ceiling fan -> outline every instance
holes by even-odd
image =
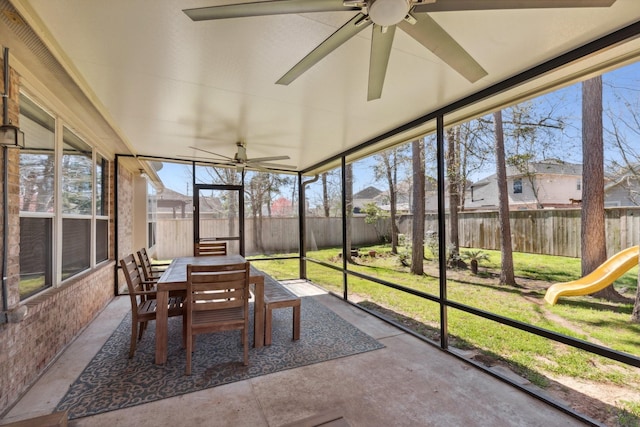
[[[431,12],[478,10],[554,8],[591,7],[609,7],[617,0],[271,0],[265,1],[196,8],[182,10],[194,21],[200,21],[268,15],[342,11],[359,11],[356,15],[313,50],[278,80],[277,84],[288,85],[338,47],[373,23],[368,86],[368,101],[378,99],[381,95],[395,31],[397,26],[428,49],[470,82],[475,82],[489,73],[433,19],[427,14]]]
[[[248,158],[245,143],[236,141],[237,151],[233,158],[204,149],[193,146],[188,147],[217,157],[218,159],[207,157],[194,157],[178,156],[181,158],[188,158],[193,160],[200,159],[205,159],[224,166],[235,166],[239,172],[246,167],[269,173],[273,170],[293,170],[297,167],[290,165],[271,163],[273,161],[284,160],[291,159],[287,155],[252,158]]]

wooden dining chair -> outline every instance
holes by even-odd
[[[250,278],[250,267],[249,262],[235,264],[217,265],[187,265],[186,322],[186,375],[191,375],[192,354],[196,335],[237,329],[241,330],[241,337],[244,349],[243,356],[243,365],[248,365],[249,292]]]
[[[226,242],[200,242],[195,244],[194,251],[194,256],[222,256],[227,255],[227,246]]]
[[[129,358],[132,358],[135,352],[137,341],[141,340],[148,322],[156,319],[156,311],[157,307],[156,300],[155,282],[144,281],[133,254],[130,254],[119,261],[121,266],[126,280],[130,297],[132,310],[132,321],[131,338],[129,354]],[[168,316],[183,316],[185,312],[183,298],[179,296],[170,296],[168,306]],[[183,317],[183,336],[186,329],[186,324]]]
[[[168,265],[169,264],[158,264],[156,265],[152,264],[151,260],[147,253],[146,248],[142,247],[137,253],[143,275],[145,281],[157,281],[160,277]]]

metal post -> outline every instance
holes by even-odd
[[[439,267],[440,313],[440,344],[443,349],[448,349],[448,343],[447,306],[446,304],[447,296],[446,278],[447,260],[446,246],[445,199],[445,190],[444,186],[445,180],[444,147],[444,120],[442,114],[437,117],[437,127],[436,131],[437,139],[437,185],[438,223]]]
[[[302,175],[299,171],[297,176],[298,180],[298,211],[299,219],[298,217],[299,229],[299,276],[303,279],[307,279],[305,256],[306,258],[306,211],[305,207],[306,203],[305,185],[302,181]]]
[[[346,223],[347,219],[346,204],[346,158],[344,155],[341,159],[341,179],[342,195],[341,199],[342,205],[342,253],[343,254],[342,259],[343,287],[343,297],[346,301],[348,298],[348,286],[347,263],[347,251],[351,248],[347,248],[347,227]]]

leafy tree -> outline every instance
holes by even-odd
[[[559,112],[557,105],[545,98],[539,98],[538,100],[519,103],[504,109],[501,113],[502,117],[506,164],[513,167],[528,181],[533,192],[537,208],[543,208],[539,202],[538,191],[538,186],[535,181],[536,171],[530,167],[531,163],[551,158],[561,158],[566,154],[567,144],[557,144],[557,140],[565,129],[567,118]],[[495,121],[488,117],[484,117],[477,120],[481,122]],[[561,103],[562,99],[558,99],[557,104]],[[480,135],[483,130],[478,130]],[[484,129],[481,125],[478,129]]]
[[[374,203],[367,203],[364,207],[363,211],[366,215],[364,219],[365,223],[368,224],[373,225],[379,240],[382,241],[384,237],[378,225],[380,220],[385,217],[384,212]]]
[[[264,252],[264,245],[262,239],[263,211],[265,209],[270,217],[271,203],[274,194],[278,193],[280,188],[284,185],[290,183],[290,178],[279,174],[262,172],[255,172],[250,175],[249,181],[245,186],[245,192],[249,202],[249,207],[254,227],[253,243],[258,251]]]
[[[460,191],[464,192],[464,185],[461,189],[460,174],[460,148],[458,128],[452,127],[447,130],[447,139],[448,147],[446,157],[446,162],[449,196],[449,247],[450,247],[448,264],[453,267],[459,258],[459,227],[458,212],[460,208]]]
[[[235,168],[211,167],[202,167],[200,168],[204,175],[210,177],[210,183],[216,185],[240,185],[242,181],[242,177]],[[236,225],[239,209],[237,196],[235,192],[226,192],[221,199],[222,205],[227,215],[229,235],[236,235]],[[192,168],[186,167],[189,180],[191,180]],[[204,199],[204,203],[208,203],[208,199]]]
[[[640,184],[640,146],[638,142],[640,135],[640,98],[626,87],[622,88],[612,87],[612,91],[616,107],[611,106],[605,111],[608,118],[608,128],[605,128],[606,142],[606,147],[617,155],[605,168],[615,177],[626,178],[619,184],[628,191],[628,197],[636,206],[640,206],[640,192],[638,188]],[[636,96],[631,97],[630,92]]]
[[[608,108],[607,112],[611,128],[605,131],[608,136],[609,147],[618,154],[620,161],[614,161],[609,165],[609,169],[618,176],[626,176],[629,178],[621,185],[626,185],[629,192],[629,197],[636,205],[640,205],[640,195],[637,190],[637,186],[640,185],[640,148],[637,143],[640,133],[640,97],[635,93],[633,98],[629,95],[630,91],[627,87],[619,88],[612,88],[617,105],[623,107],[619,109]],[[640,268],[638,274],[638,284],[631,319],[632,323],[640,323]]]
[[[465,194],[469,176],[482,169],[487,162],[491,160],[494,148],[493,141],[493,121],[484,119],[478,119],[469,121],[448,129],[447,134],[448,150],[447,179],[449,183],[448,191],[457,194],[457,198],[450,199],[449,203],[457,203],[457,211],[465,211]],[[452,155],[448,153],[453,149]],[[436,172],[432,170],[434,177]]]
[[[309,211],[318,216],[327,217],[325,218],[340,216],[342,207],[341,196],[341,180],[340,169],[333,169],[319,175],[321,188],[319,191],[309,192]]]
[[[407,161],[406,150],[406,145],[389,149],[375,155],[378,162],[374,167],[374,171],[376,179],[382,179],[386,180],[388,186],[391,224],[391,253],[398,254],[398,237],[399,231],[397,221],[397,188],[399,171],[403,163]]]

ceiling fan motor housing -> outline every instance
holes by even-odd
[[[397,24],[403,20],[407,15],[411,6],[410,0],[370,0],[368,4],[368,15],[375,24],[382,26],[389,26]]]
[[[237,142],[236,144],[238,148],[236,153],[234,157],[237,162],[245,162],[247,159],[246,148],[242,142]]]

